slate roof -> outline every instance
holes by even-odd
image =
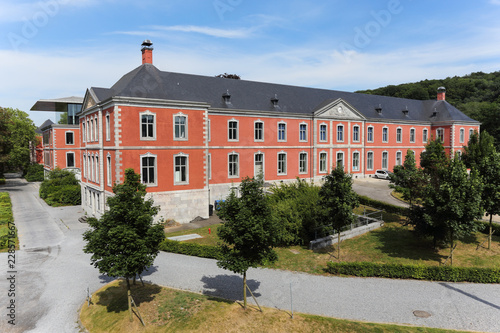
[[[94,95],[98,99],[97,103],[103,102],[113,97],[135,97],[208,103],[212,109],[226,109],[252,113],[257,111],[311,115],[316,111],[340,98],[354,107],[366,118],[373,121],[412,121],[439,122],[443,121],[476,122],[445,101],[424,101],[313,88],[213,77],[160,71],[154,65],[145,63],[125,75],[110,88],[90,88]],[[223,97],[224,93],[230,95],[230,103],[226,103]],[[272,102],[273,97],[278,99],[276,107]],[[380,107],[381,114],[375,110]],[[402,110],[408,110],[406,116]]]

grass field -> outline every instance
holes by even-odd
[[[257,307],[251,306],[245,311],[239,303],[194,293],[171,289],[149,284],[132,286],[132,295],[146,326],[142,326],[138,318],[134,313],[132,322],[130,322],[127,306],[126,285],[124,281],[115,281],[98,290],[92,297],[92,303],[89,308],[86,302],[82,307],[80,314],[81,322],[90,333],[107,333],[118,332],[122,333],[141,332],[268,332],[386,332],[427,332],[431,333],[452,332],[459,332],[446,330],[385,324],[378,324],[352,321],[294,313],[293,320],[289,311],[269,308],[263,308],[263,312],[258,311]]]
[[[439,265],[445,262],[449,254],[449,248],[434,250],[430,239],[416,238],[412,231],[412,227],[404,225],[405,219],[397,215],[384,213],[383,218],[386,222],[382,228],[346,241],[341,242],[340,261],[365,261],[381,263],[419,264],[432,265]],[[328,261],[338,261],[337,254],[335,250],[337,245],[315,252],[311,251],[305,246],[295,246],[276,249],[279,257],[278,262],[265,267],[318,274],[324,274],[324,269]],[[486,240],[487,236],[481,233],[477,233],[459,242],[454,253],[454,266],[471,267],[485,267],[496,268],[500,266],[500,236],[493,235],[492,249],[488,250],[479,245]],[[208,235],[208,227],[192,230],[173,233],[167,233],[167,237],[193,233],[199,233],[203,238],[187,241],[195,243],[210,245],[217,245],[216,229],[218,225],[211,226],[212,233]],[[361,206],[356,209],[357,214],[374,210],[370,208]]]

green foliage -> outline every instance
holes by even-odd
[[[359,202],[360,204],[372,207],[380,210],[384,210],[385,212],[400,215],[405,217],[408,213],[408,208],[394,205],[384,202],[380,201],[364,196],[358,196]]]
[[[420,165],[424,173],[429,179],[431,185],[435,187],[439,186],[443,173],[447,168],[449,164],[450,160],[446,154],[442,142],[438,139],[429,141],[425,148],[425,151],[421,152]]]
[[[304,180],[297,179],[295,183],[284,183],[279,185],[275,185],[270,189],[273,194],[269,196],[271,204],[274,220],[277,225],[276,228],[278,230],[277,243],[282,246],[303,244],[308,242],[314,238],[314,232],[318,225],[318,218],[320,215],[321,209],[319,205],[319,193],[320,187],[311,184]]]
[[[27,169],[26,172],[25,179],[29,182],[40,182],[44,180],[44,169],[43,165],[39,164],[30,164]]]
[[[188,243],[176,241],[166,239],[160,244],[159,249],[162,251],[193,256],[207,258],[215,259],[219,259],[220,255],[220,248],[216,246],[203,245],[195,243]]]
[[[48,178],[43,181],[40,186],[39,193],[40,197],[45,200],[48,204],[53,206],[74,205],[81,205],[81,188],[74,174],[68,170],[55,169],[49,173]]]
[[[153,225],[153,218],[158,212],[158,207],[153,205],[154,203],[152,199],[145,200],[146,192],[146,186],[140,183],[140,175],[136,174],[133,169],[125,169],[125,180],[123,184],[118,184],[113,187],[114,196],[108,198],[109,210],[105,211],[100,219],[92,218],[87,220],[91,230],[86,231],[82,236],[87,243],[84,248],[84,253],[92,253],[91,262],[102,273],[112,277],[123,277],[127,279],[134,277],[142,272],[153,264],[155,258],[159,252],[159,246],[165,237],[162,225],[158,224]]]
[[[9,238],[14,241],[17,240],[17,230],[14,240],[9,233],[10,229],[9,228],[13,223],[14,219],[13,218],[12,206],[9,194],[6,192],[0,192],[0,250],[7,249],[9,244]]]
[[[4,185],[6,183],[6,179],[4,178],[0,178],[0,185]]]
[[[412,205],[417,202],[415,201],[423,196],[423,192],[422,190],[426,181],[425,177],[421,169],[417,168],[414,153],[412,150],[408,150],[403,165],[396,165],[390,178],[391,186],[395,188],[403,194],[403,199],[407,201]]]
[[[363,277],[382,277],[387,278],[410,279],[457,282],[488,283],[500,283],[500,269],[467,267],[437,266],[433,266],[401,264],[380,264],[369,262],[328,262],[326,272],[338,275],[349,275]]]
[[[233,190],[228,197],[221,205],[218,216],[226,222],[218,228],[217,233],[222,243],[219,244],[221,255],[217,263],[219,267],[233,271],[235,273],[245,275],[248,268],[260,266],[265,262],[272,262],[276,260],[277,256],[273,249],[277,242],[276,236],[277,232],[276,226],[273,222],[272,212],[269,200],[265,195],[262,188],[264,182],[255,179],[246,177],[242,182],[240,186],[241,197],[237,198]]]

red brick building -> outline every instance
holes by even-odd
[[[110,88],[91,88],[87,90],[79,117],[79,134],[75,134],[81,148],[81,158],[74,164],[82,169],[82,204],[88,212],[98,215],[105,210],[105,198],[112,194],[112,184],[123,181],[125,168],[134,168],[148,187],[148,192],[161,208],[159,218],[173,218],[180,222],[187,222],[197,216],[208,217],[209,205],[215,200],[222,199],[245,177],[262,173],[266,182],[292,181],[298,178],[319,182],[333,167],[340,163],[355,177],[369,177],[378,169],[391,169],[402,162],[409,148],[416,152],[417,160],[430,138],[441,137],[449,154],[462,150],[472,132],[479,129],[479,123],[469,118],[446,101],[444,89],[438,92],[438,100],[422,101],[311,88],[184,74],[161,71],[152,64],[152,45],[148,40],[142,46],[143,64],[125,75]]]

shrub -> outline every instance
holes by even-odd
[[[25,174],[25,179],[29,182],[43,181],[44,179],[44,169],[43,165],[39,164],[31,164],[27,169],[26,176]]]
[[[392,264],[380,264],[368,262],[328,262],[326,271],[329,273],[339,275],[339,274],[363,277],[380,277],[387,278],[412,279],[438,281],[459,282],[486,283],[500,283],[500,269],[467,267],[443,266],[435,266]]]
[[[214,246],[195,244],[197,243],[186,243],[165,239],[160,245],[159,249],[162,251],[193,256],[201,257],[205,258],[218,259],[220,254],[220,251],[218,247]]]
[[[48,178],[41,183],[39,193],[40,197],[45,200],[47,204],[60,206],[65,205],[81,205],[81,188],[73,173],[67,170],[55,169],[49,173]]]

